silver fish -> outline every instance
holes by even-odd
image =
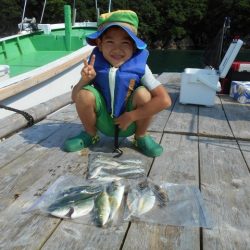
[[[107,193],[107,192],[104,191],[99,194],[95,200],[95,205],[97,225],[103,227],[108,221],[111,209],[110,207],[109,196]]]
[[[87,214],[93,209],[94,205],[94,200],[92,196],[85,197],[81,196],[82,197],[78,199],[74,198],[68,199],[66,200],[65,198],[58,201],[49,206],[48,211],[51,215],[62,218],[71,218],[73,219]],[[65,197],[68,198],[70,197]]]
[[[113,220],[116,214],[119,209],[120,208],[124,193],[125,189],[125,185],[120,184],[122,183],[117,182],[113,182],[108,188],[108,192],[110,205],[111,210],[110,213],[110,217],[109,215],[110,220]]]
[[[103,182],[109,182],[118,181],[122,179],[123,178],[115,175],[103,174],[101,175],[97,177],[96,176],[96,180]]]
[[[120,166],[118,167],[113,167],[115,168],[110,167],[106,167],[98,168],[98,171],[92,171],[94,172],[90,174],[91,178],[93,177],[98,179],[107,181],[108,180],[118,180],[123,178],[132,179],[141,177],[145,176],[145,171],[143,168],[137,167],[125,166],[127,167]]]
[[[131,214],[130,215],[136,216],[140,216],[148,212],[154,207],[156,198],[153,192],[150,188],[141,189],[139,188],[134,188],[136,189],[132,189],[128,194],[127,199],[127,205],[129,209]]]
[[[104,173],[114,175],[125,178],[135,178],[132,176],[135,176],[137,178],[145,175],[144,169],[140,168],[129,168],[123,169],[117,168],[115,169],[103,169],[101,173],[101,175],[103,171]]]
[[[116,159],[110,157],[99,155],[101,156],[97,156],[94,160],[95,165],[97,163],[101,164],[106,167],[114,167],[129,166],[127,167],[142,165],[142,162],[140,160],[134,159],[118,160],[114,160]]]
[[[103,188],[99,185],[79,185],[81,186],[77,186],[71,187],[67,189],[60,193],[59,193],[58,197],[64,197],[69,196],[71,197],[75,195],[82,194],[96,195],[102,191],[103,191]]]
[[[90,171],[89,170],[88,179],[97,178],[99,174],[103,167],[101,166],[97,166],[99,167],[96,167]]]
[[[94,160],[95,165],[97,163],[103,164],[101,165],[106,165],[115,167],[119,166],[119,163],[112,159],[113,158],[102,156],[97,156]]]

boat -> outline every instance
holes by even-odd
[[[70,92],[72,88],[80,79],[80,74],[83,64],[83,59],[87,57],[91,52],[93,47],[86,44],[85,36],[97,30],[97,23],[88,21],[82,22],[72,22],[71,13],[71,7],[68,5],[64,5],[64,23],[56,24],[36,24],[33,19],[28,19],[23,16],[22,23],[19,24],[20,30],[18,34],[0,39],[0,121],[3,122],[3,119],[8,118],[14,114],[21,114],[25,116],[27,110],[38,105],[49,101]],[[61,106],[70,101],[70,97],[66,98],[61,98],[63,102]]]

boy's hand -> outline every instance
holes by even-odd
[[[115,119],[115,124],[119,125],[119,128],[122,130],[126,130],[130,124],[134,121],[132,117],[131,112],[126,112],[122,114],[122,115]]]
[[[90,62],[89,65],[87,59],[82,60],[84,61],[84,66],[81,72],[82,80],[83,78],[84,82],[89,82],[95,78],[96,74],[94,67],[95,59],[95,55],[92,55],[91,60],[90,58]]]

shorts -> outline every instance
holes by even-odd
[[[114,120],[108,112],[106,106],[106,104],[104,98],[101,94],[97,89],[90,85],[88,85],[83,87],[83,89],[90,91],[94,94],[96,101],[96,128],[102,133],[107,136],[111,136],[114,137],[115,133],[115,125]],[[119,133],[119,137],[126,137],[130,136],[134,134],[136,129],[136,123],[134,122],[125,130],[120,130]],[[130,111],[134,110],[134,108],[132,103],[133,97],[133,93],[128,99],[128,101],[126,107],[126,111]]]

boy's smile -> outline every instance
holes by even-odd
[[[133,41],[127,33],[122,28],[116,27],[111,27],[103,34],[102,38],[97,41],[100,51],[102,51],[104,58],[114,67],[118,67],[120,66],[129,59],[131,58],[135,50],[135,46]]]

